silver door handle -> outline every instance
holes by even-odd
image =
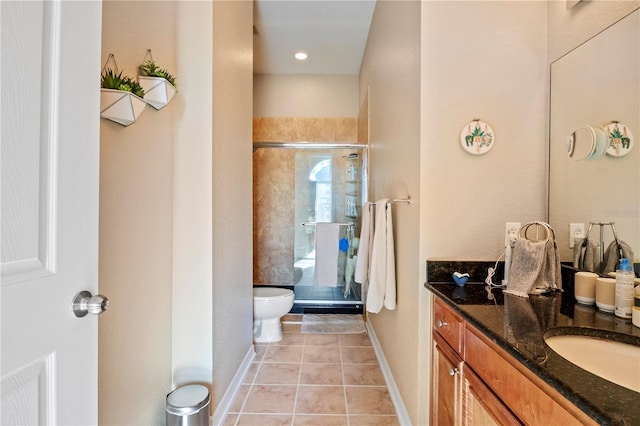
[[[72,302],[72,309],[76,317],[84,317],[89,313],[94,315],[98,315],[104,312],[108,307],[110,302],[105,296],[97,294],[93,296],[89,291],[82,291],[76,294]]]

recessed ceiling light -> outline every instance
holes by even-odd
[[[303,61],[301,60],[306,60],[308,57],[307,53],[300,51],[301,52],[296,52],[294,55],[294,57],[298,60]]]

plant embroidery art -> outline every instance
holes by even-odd
[[[607,137],[607,154],[616,157],[620,157],[626,155],[632,149],[633,143],[633,136],[627,126],[617,122],[613,122],[606,127],[605,130]]]
[[[460,142],[463,148],[468,152],[477,155],[484,154],[492,148],[494,140],[494,133],[490,126],[486,123],[479,120],[474,120],[466,125],[463,129],[460,136]]]

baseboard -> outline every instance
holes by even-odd
[[[390,369],[374,330],[368,318],[366,321],[366,327],[380,366],[382,372],[385,379],[388,390],[395,409],[399,425],[411,425],[411,420],[410,418]]]
[[[242,382],[248,371],[256,355],[255,349],[252,344],[235,374],[232,380],[224,394],[220,402],[216,408],[212,418],[211,424],[215,426],[223,425],[231,406],[235,399],[242,384]]]

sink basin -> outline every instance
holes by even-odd
[[[640,346],[590,335],[566,334],[558,334],[552,333],[556,335],[545,336],[545,342],[552,350],[565,359],[583,369],[602,378],[636,392],[640,392]]]

